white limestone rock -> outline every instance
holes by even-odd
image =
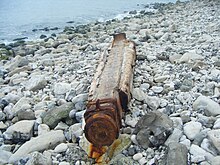
[[[194,139],[198,133],[202,130],[202,124],[198,122],[192,121],[187,123],[186,123],[183,128],[184,132],[184,134],[189,138],[187,139],[193,140],[194,140]]]
[[[205,96],[199,96],[195,101],[193,104],[193,109],[197,111],[201,109],[204,110],[205,114],[209,116],[216,116],[220,114],[220,105],[216,102]]]
[[[19,121],[13,125],[7,128],[7,130],[3,133],[4,137],[8,140],[29,140],[33,135],[33,129],[35,121],[33,120],[21,120],[23,121]]]

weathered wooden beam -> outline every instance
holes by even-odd
[[[133,69],[135,62],[136,56],[135,43],[126,39],[126,35],[123,33],[114,36],[114,38],[109,54],[106,50],[102,56],[92,83],[90,88],[89,95],[86,112],[84,116],[86,124],[85,127],[85,135],[89,142],[98,147],[104,146],[108,146],[112,144],[114,140],[118,138],[121,125],[122,114],[123,110],[126,110],[131,97],[130,92],[131,87],[133,79]]]

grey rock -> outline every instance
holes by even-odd
[[[71,110],[72,110],[74,105],[72,104],[74,103],[68,103],[64,104],[58,107],[53,108],[46,112],[42,118],[43,119],[43,123],[48,125],[50,128],[54,128],[59,122],[61,119],[65,119],[65,118],[69,117],[69,114]]]
[[[35,113],[31,110],[29,109],[24,111],[22,110],[17,113],[18,120],[35,120]]]
[[[54,86],[54,91],[55,95],[61,95],[66,94],[69,90],[70,92],[71,86],[71,84],[67,83],[56,83]]]
[[[184,133],[180,130],[176,128],[175,127],[172,133],[168,138],[165,143],[166,147],[167,146],[171,143],[174,142],[178,143],[180,139],[183,134]]]
[[[25,164],[28,165],[52,165],[52,159],[50,155],[46,154],[43,153],[43,154],[39,152],[33,152],[30,157],[27,163]]]
[[[211,116],[216,116],[220,114],[220,105],[216,102],[205,96],[199,96],[195,101],[193,104],[193,110],[199,111],[202,110],[204,111],[206,115]]]
[[[187,165],[188,163],[188,151],[185,145],[182,144],[177,142],[171,142],[170,144],[169,142],[166,158],[163,162],[162,164],[165,165],[176,165],[177,163],[183,165]]]
[[[0,130],[4,130],[7,129],[8,126],[1,121],[0,122]]]
[[[146,94],[139,88],[133,88],[132,93],[132,97],[139,101],[144,101],[144,100],[146,96]]]
[[[216,129],[220,129],[220,118],[218,118],[215,122],[213,128]]]
[[[83,131],[82,128],[82,124],[81,123],[77,123],[69,127],[69,131],[71,134],[71,135],[76,137],[77,138],[82,135]]]
[[[31,108],[31,99],[29,98],[23,97],[13,106],[12,111],[15,116],[19,111],[21,111],[26,110]]]
[[[22,57],[18,55],[9,63],[11,64],[6,65],[6,67],[5,68],[10,71],[11,71],[18,67],[22,67],[28,65],[29,63],[28,59],[26,57]]]
[[[33,135],[33,129],[35,121],[33,120],[24,120],[20,121],[9,127],[7,129],[4,133],[4,135],[5,139],[15,141],[26,141],[30,139]]]
[[[0,111],[0,121],[4,121],[6,118],[6,114],[4,112]]]
[[[202,130],[202,124],[198,122],[191,121],[191,122],[186,123],[183,128],[184,132],[184,134],[189,138],[187,139],[194,140],[195,136]]]
[[[182,92],[186,92],[190,91],[193,87],[194,83],[193,80],[189,79],[184,79],[180,87],[180,89]]]
[[[215,117],[212,116],[208,117],[201,114],[198,114],[198,120],[197,121],[201,123],[201,124],[207,128],[212,128],[215,121],[216,120]]]
[[[207,132],[208,138],[213,145],[215,146],[219,153],[220,151],[220,129],[216,129],[218,130],[211,130]]]
[[[44,124],[40,124],[39,126],[38,124],[38,136],[41,135],[42,135],[50,131],[50,129],[48,125]]]
[[[163,76],[159,76],[154,78],[155,82],[160,83],[164,82],[165,80],[169,78],[169,76],[167,75],[161,75]]]
[[[193,144],[200,146],[203,140],[203,139],[207,137],[207,132],[211,130],[209,129],[204,129],[194,137]]]
[[[88,100],[88,93],[84,93],[86,94],[80,94],[76,96],[72,99],[72,103],[76,104],[78,102],[83,102]]]
[[[171,119],[166,115],[158,111],[154,111],[156,112],[151,112],[143,116],[138,122],[135,127],[135,129],[134,133],[138,134],[137,135],[136,139],[137,139],[138,144],[144,148],[148,148],[150,146],[158,146],[164,143],[169,135],[172,133],[173,127],[173,123]]]
[[[194,144],[192,144],[190,148],[190,154],[192,155],[191,158],[192,159],[191,162],[198,163],[202,161],[206,160],[210,161],[213,160],[214,156],[208,152],[205,151],[205,150],[198,146]]]
[[[210,139],[209,141],[206,137],[205,140],[204,138],[201,144],[201,148],[202,148],[208,152],[215,156],[217,156],[218,152],[217,150],[213,145],[212,143],[211,145]]]
[[[213,158],[211,162],[211,165],[219,165],[220,160],[220,156],[217,156]]]
[[[42,151],[47,149],[51,149],[56,146],[56,145],[65,141],[65,137],[64,136],[63,131],[59,130],[55,131],[51,131],[49,132],[34,138],[33,138],[25,143],[10,157],[9,162],[11,163],[15,163],[15,162],[23,157],[27,156],[28,154],[33,152],[36,151]]]
[[[66,150],[64,159],[71,164],[75,164],[77,161],[78,160],[84,161],[85,163],[89,164],[93,164],[94,162],[94,160],[88,157],[88,156],[85,151],[83,151],[81,147],[80,147],[75,144],[72,143],[68,144],[68,150]]]
[[[0,77],[3,78],[4,76],[8,71],[0,66]]]
[[[64,152],[68,149],[68,145],[65,143],[60,143],[62,144],[57,145],[54,150],[57,154],[58,153]]]
[[[141,159],[143,156],[143,154],[141,153],[135,153],[137,154],[133,155],[133,159],[137,161]]]
[[[78,122],[82,122],[82,120],[84,116],[84,114],[86,110],[82,110],[84,111],[80,111],[76,113],[75,112],[75,117]]]
[[[178,128],[176,129],[182,130],[183,128],[183,123],[181,118],[179,117],[170,117],[170,118],[173,122],[173,128]]]
[[[11,157],[12,153],[8,151],[2,150],[0,148],[0,164],[3,164],[1,165],[6,164],[7,164],[10,157]]]
[[[151,108],[149,109],[155,110],[160,106],[160,102],[161,102],[159,97],[153,96],[145,96],[144,102]]]
[[[18,95],[12,93],[8,93],[4,98],[10,103],[16,104],[17,100],[18,102],[20,98]]]
[[[56,130],[66,130],[70,127],[65,123],[63,123],[62,121],[58,123],[58,125],[53,129]]]
[[[192,61],[203,60],[204,58],[204,57],[196,53],[196,50],[192,50],[188,52],[187,52],[184,54],[183,55],[179,60],[179,63],[188,63]]]
[[[7,119],[12,119],[14,116],[14,112],[12,110],[14,106],[14,104],[10,103],[9,104],[9,105],[4,108],[4,111],[7,117]]]
[[[25,89],[32,91],[36,91],[42,89],[46,86],[47,82],[48,81],[44,78],[47,76],[43,75],[33,75],[27,82],[25,87],[27,88]]]
[[[181,54],[176,54],[174,55],[173,55],[169,57],[169,61],[174,64],[175,63],[177,63],[182,56]]]
[[[139,163],[133,160],[133,159],[122,154],[119,154],[115,156],[109,163],[109,165],[117,165],[115,164],[120,165],[127,164],[138,165]]]
[[[83,110],[87,107],[86,106],[85,102],[77,102],[75,105],[75,109],[78,111]]]
[[[151,88],[154,93],[158,94],[162,92],[163,91],[163,87],[152,86],[154,87]]]
[[[70,163],[68,162],[63,161],[58,164],[60,165],[70,165]]]

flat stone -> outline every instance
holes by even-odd
[[[25,88],[28,90],[32,91],[36,91],[42,89],[46,86],[47,82],[48,81],[44,78],[47,76],[43,75],[33,75],[27,82]]]
[[[204,110],[205,114],[209,116],[216,116],[220,114],[220,105],[216,102],[205,96],[199,96],[195,101],[193,104],[193,110],[199,111],[200,110]]]
[[[198,122],[191,121],[191,122],[186,123],[183,128],[184,132],[184,133],[190,140],[194,140],[195,136],[202,130],[202,124]]]
[[[55,95],[61,95],[66,94],[69,90],[70,92],[71,86],[71,84],[67,83],[56,83],[54,86],[54,91]]]
[[[69,114],[71,110],[72,110],[74,106],[73,103],[69,102],[67,103],[62,105],[51,109],[45,113],[45,115],[41,118],[43,119],[43,123],[47,125],[51,128],[54,128],[60,121],[61,120],[65,118],[69,117]]]
[[[8,140],[17,141],[25,141],[30,139],[33,135],[33,129],[35,121],[33,120],[24,120],[20,121],[9,127],[7,129],[4,133],[4,137]]]
[[[208,138],[220,153],[220,129],[216,129],[218,130],[211,130],[207,132]]]
[[[59,130],[55,131],[51,131],[42,135],[33,138],[25,143],[10,157],[9,162],[11,163],[15,163],[15,162],[23,157],[27,156],[28,154],[33,152],[36,151],[41,151],[49,149],[51,149],[56,146],[56,145],[65,141],[65,137],[64,136],[63,131]]]

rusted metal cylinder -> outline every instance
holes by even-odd
[[[104,146],[108,146],[112,144],[114,140],[118,138],[120,129],[123,110],[127,110],[127,105],[131,98],[130,91],[133,79],[133,67],[135,63],[136,55],[135,44],[131,41],[127,41],[125,33],[121,33],[114,36],[114,39],[109,54],[106,50],[103,54],[101,58],[93,81],[90,88],[89,95],[86,112],[84,116],[86,124],[84,129],[85,135],[89,142],[98,147]]]

